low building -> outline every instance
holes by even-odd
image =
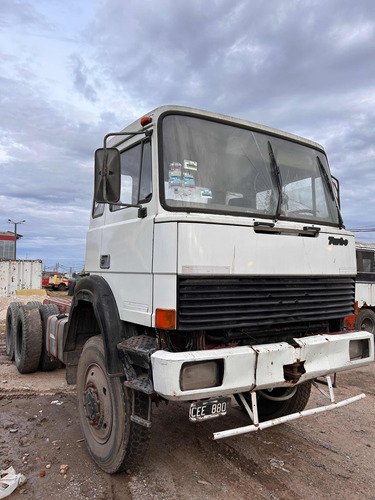
[[[14,258],[14,251],[15,241],[14,232],[8,231],[4,232],[0,232],[0,259],[11,260]],[[17,240],[23,236],[17,233]]]

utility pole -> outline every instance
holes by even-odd
[[[13,223],[14,225],[14,260],[16,260],[16,251],[17,233],[17,225],[22,223],[27,222],[24,220],[16,222],[10,219],[8,219],[8,223]]]

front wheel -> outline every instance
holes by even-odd
[[[285,388],[286,387],[277,388],[270,390],[257,391],[257,400],[259,420],[262,422],[301,411],[305,408],[309,399],[311,390],[311,382],[309,381],[298,385]],[[251,398],[250,393],[243,393],[244,398],[251,408]],[[235,399],[244,411],[246,411],[239,396],[235,394]]]
[[[375,333],[375,314],[371,309],[365,308],[360,310],[356,317],[355,324],[355,328],[356,330],[360,330],[367,331],[371,333]]]
[[[134,467],[140,463],[146,452],[150,435],[150,429],[133,422],[131,418],[133,403],[135,415],[146,418],[149,404],[147,395],[137,391],[133,392],[124,386],[120,377],[108,377],[105,362],[105,356],[103,340],[99,335],[89,339],[84,347],[78,363],[77,384],[78,405],[81,428],[90,454],[99,467],[107,473],[116,473],[128,468]]]

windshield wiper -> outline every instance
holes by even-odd
[[[272,147],[270,142],[268,140],[268,147],[271,164],[274,174],[276,178],[277,186],[279,194],[277,206],[275,215],[275,219],[276,221],[279,217],[281,212],[282,196],[282,183],[280,170],[277,164],[273,151]]]
[[[335,196],[331,181],[330,180],[328,175],[319,157],[317,155],[317,160],[319,168],[319,169],[328,189],[330,193],[331,197],[335,204],[338,216],[339,228],[342,229],[343,227],[343,219],[336,199]]]

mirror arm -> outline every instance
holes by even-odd
[[[138,218],[145,218],[147,215],[147,207],[144,207],[140,204],[130,204],[118,202],[117,203],[113,203],[107,202],[108,203],[111,205],[115,206],[124,207],[131,207],[138,208]],[[106,200],[106,195],[105,198]]]
[[[112,147],[116,147],[118,146],[127,140],[136,135],[140,135],[144,134],[147,137],[151,137],[153,130],[147,129],[148,130],[143,130],[132,132],[121,132],[109,133],[104,137],[103,144],[104,153],[106,153],[107,146],[106,143],[109,137],[116,136],[129,136],[124,139]]]
[[[147,215],[147,208],[139,204],[128,204],[119,202],[115,203],[110,203],[107,198],[107,179],[108,175],[107,162],[107,141],[109,137],[116,136],[131,136],[118,143],[115,147],[119,146],[123,142],[133,136],[143,134],[147,137],[151,137],[153,130],[148,129],[134,132],[120,132],[110,133],[105,136],[103,142],[103,196],[105,203],[117,206],[126,207],[133,207],[138,208],[138,218],[145,218]]]

